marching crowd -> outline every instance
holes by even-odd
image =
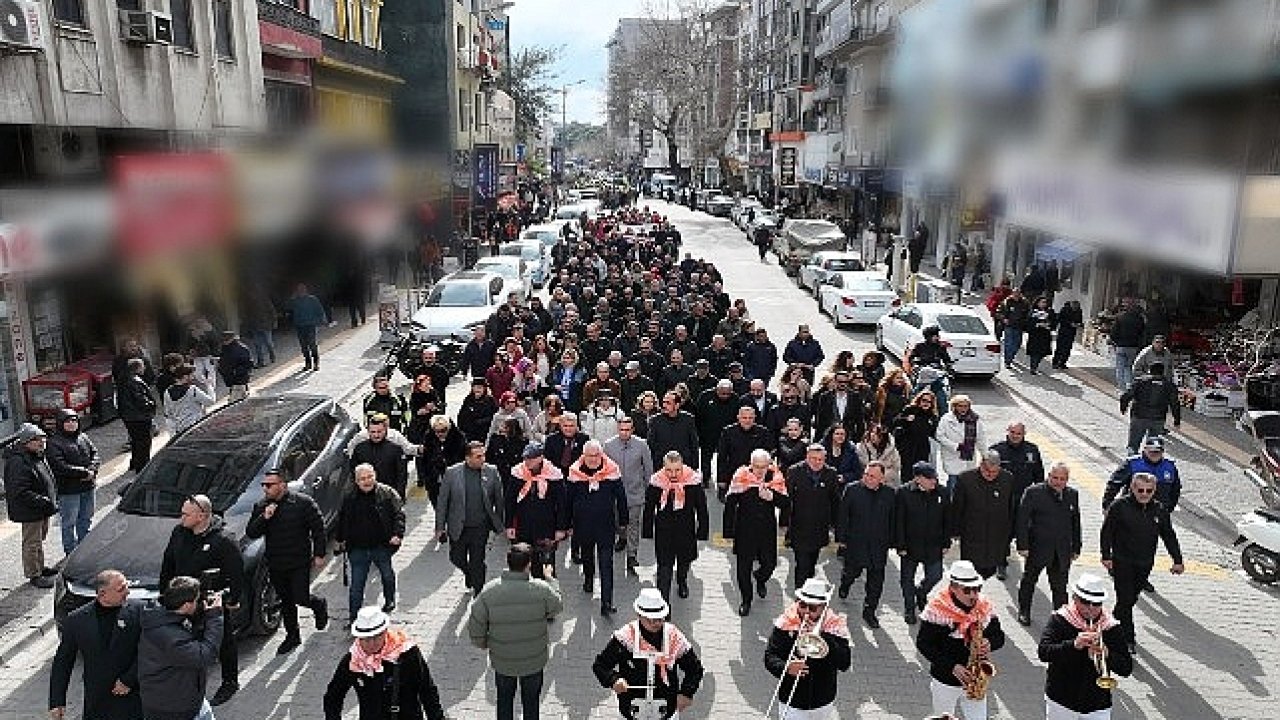
[[[767,594],[778,563],[779,535],[792,556],[794,593],[761,651],[765,668],[779,680],[772,698],[788,720],[834,717],[838,673],[850,670],[852,649],[847,621],[831,604],[862,584],[861,621],[877,630],[884,579],[896,555],[903,622],[917,626],[916,646],[929,667],[934,713],[986,719],[986,689],[1005,636],[983,581],[1010,573],[1010,546],[1022,558],[1016,622],[1030,626],[1036,582],[1047,573],[1054,605],[1039,643],[1047,718],[1109,718],[1114,677],[1128,675],[1136,647],[1132,609],[1152,570],[1159,540],[1182,572],[1182,557],[1170,517],[1181,483],[1159,437],[1151,437],[1112,477],[1098,547],[1114,588],[1114,610],[1105,609],[1109,582],[1089,573],[1070,581],[1070,568],[1087,544],[1068,465],[1044,462],[1022,423],[1011,423],[998,438],[966,395],[940,399],[876,353],[828,355],[802,324],[780,350],[741,298],[732,301],[714,264],[681,252],[681,233],[650,209],[629,207],[584,223],[557,246],[548,300],[511,297],[468,341],[461,365],[471,389],[454,412],[445,403],[450,376],[429,349],[407,398],[378,376],[364,402],[364,430],[349,447],[355,484],[339,514],[333,536],[350,569],[347,627],[354,639],[323,695],[324,714],[336,720],[351,689],[357,694],[361,718],[444,718],[443,703],[416,640],[390,620],[398,601],[393,557],[406,537],[405,498],[425,495],[434,510],[434,530],[473,595],[467,625],[471,642],[488,652],[495,677],[498,719],[512,718],[518,693],[525,720],[537,718],[551,622],[564,608],[558,574],[577,564],[583,593],[598,594],[600,615],[616,615],[614,555],[627,576],[639,578],[641,544],[652,541],[655,586],[642,588],[631,606],[636,618],[620,625],[590,667],[599,684],[616,694],[623,718],[673,718],[692,704],[706,676],[693,639],[670,619],[690,597],[689,578],[716,511],[735,558],[739,616]],[[110,570],[99,576],[97,601],[68,616],[50,687],[50,712],[60,718],[76,654],[84,657],[86,717],[203,720],[238,690],[235,639],[224,620],[242,601],[243,567],[206,497],[191,496],[168,544],[160,606],[143,608],[128,600],[124,575]],[[297,605],[311,608],[318,631],[329,623],[328,602],[309,591],[311,571],[326,563],[325,525],[313,500],[291,491],[269,470],[246,532],[265,539],[270,582],[280,598],[287,654],[301,644]],[[42,483],[62,483],[45,462],[44,433],[36,429],[7,461],[6,478],[27,484],[6,494],[11,505],[37,497]],[[493,534],[507,539],[506,568],[492,580],[484,560]],[[825,581],[821,551],[834,543],[840,557],[834,585]],[[374,566],[381,576],[382,604],[365,605],[365,584]],[[209,702],[204,700],[205,668],[220,661],[222,683]],[[953,541],[960,558],[943,568]]]

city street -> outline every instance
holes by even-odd
[[[1245,579],[1231,544],[1234,521],[1259,500],[1234,460],[1241,452],[1209,432],[1223,432],[1222,424],[1198,426],[1192,415],[1169,444],[1169,455],[1179,462],[1184,484],[1183,501],[1174,517],[1187,561],[1187,573],[1173,577],[1162,549],[1152,581],[1158,592],[1145,595],[1135,611],[1139,650],[1133,677],[1120,679],[1115,718],[1223,720],[1271,718],[1280,681],[1280,643],[1274,623],[1280,592]],[[1078,348],[1072,371],[1029,376],[1023,371],[1003,371],[991,382],[959,382],[954,391],[970,394],[995,443],[1009,421],[1022,421],[1048,461],[1066,461],[1083,502],[1084,553],[1072,572],[1099,571],[1098,543],[1103,485],[1120,458],[1127,425],[1115,401],[1089,373],[1107,362]],[[673,620],[690,636],[707,670],[706,681],[683,719],[762,717],[776,682],[761,661],[771,624],[792,594],[790,553],[783,550],[766,599],[757,600],[748,619],[738,618],[731,551],[718,534],[721,504],[711,500],[713,538],[693,566],[690,598],[672,600]],[[465,631],[469,593],[434,537],[434,523],[425,498],[407,503],[410,531],[394,560],[400,577],[399,607],[394,616],[422,646],[450,717],[460,720],[492,717],[496,692],[484,653],[471,645]],[[683,251],[712,260],[723,274],[729,296],[745,298],[751,316],[781,350],[799,323],[808,323],[830,360],[843,348],[860,355],[873,348],[870,327],[838,331],[776,263],[761,264],[746,237],[728,221],[663,203],[649,202],[676,222],[684,238]],[[920,718],[930,713],[929,678],[914,648],[914,631],[904,623],[896,589],[897,565],[891,561],[880,617],[883,629],[871,631],[858,619],[863,583],[856,583],[848,600],[833,600],[833,608],[849,614],[854,649],[852,670],[841,678],[837,705],[840,718]],[[579,571],[562,556],[561,578],[566,610],[552,626],[553,649],[544,692],[543,718],[617,718],[615,697],[596,683],[589,666],[617,626],[631,619],[631,603],[640,587],[654,580],[652,545],[643,543],[639,584],[616,567],[615,618],[601,618],[597,600],[581,592]],[[305,617],[302,651],[277,659],[279,636],[242,643],[241,691],[216,713],[223,718],[323,718],[320,698],[337,661],[350,643],[339,621],[317,634]],[[54,632],[31,632],[51,609],[48,598],[28,589],[8,593],[0,642],[0,720],[46,718],[49,666],[58,641]],[[1044,666],[1036,657],[1036,643],[1050,610],[1047,581],[1041,580],[1030,629],[1013,621],[1020,563],[1014,562],[1007,582],[990,581],[984,590],[995,603],[1010,642],[993,656],[1000,672],[990,685],[992,718],[1042,718]],[[269,392],[326,393],[356,407],[381,359],[374,321],[357,330],[340,334],[323,353],[323,371],[306,375],[276,369]],[[328,599],[335,618],[345,617],[346,595],[338,565],[332,562],[315,578],[314,589]],[[18,541],[15,525],[0,523],[3,557],[12,573]],[[493,540],[489,555],[489,578],[501,567],[506,542]],[[79,673],[73,680],[68,717],[79,717]],[[840,570],[829,549],[820,568],[834,581]],[[54,527],[45,548],[53,560],[62,557]],[[461,398],[464,383],[455,379],[450,394]],[[114,492],[99,492],[102,504],[114,499]],[[117,458],[108,468],[119,473],[124,463]],[[356,717],[351,696],[346,717]],[[110,454],[119,443],[100,444]],[[379,591],[373,579],[367,597]]]

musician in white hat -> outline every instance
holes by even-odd
[[[638,618],[616,631],[605,648],[597,656],[591,668],[603,687],[609,688],[618,696],[620,715],[631,720],[658,720],[679,717],[679,713],[690,706],[703,678],[704,669],[689,640],[673,623],[666,621],[671,609],[657,588],[643,588],[633,606]]]
[[[398,717],[407,720],[446,720],[440,697],[421,650],[402,628],[392,626],[386,613],[376,606],[361,608],[351,626],[354,642],[339,663],[323,697],[325,720],[340,720],[343,715],[343,703],[348,692],[354,687],[358,700],[360,718]]]
[[[1133,662],[1121,623],[1103,606],[1107,598],[1107,584],[1101,577],[1085,573],[1077,579],[1071,588],[1071,599],[1051,616],[1040,637],[1038,652],[1040,660],[1048,663],[1045,688],[1046,720],[1107,720],[1111,718],[1113,676],[1127,676],[1132,672]],[[1101,680],[1104,668],[1110,680]]]
[[[833,717],[839,671],[849,671],[851,664],[850,636],[845,616],[830,610],[828,606],[832,588],[824,579],[814,577],[807,580],[796,592],[796,600],[775,621],[764,656],[765,669],[780,680],[772,700],[780,704],[782,717],[792,720],[822,720]],[[808,640],[800,635],[813,635],[821,640]]]
[[[969,560],[958,560],[951,565],[945,580],[932,591],[919,618],[921,622],[916,641],[917,650],[930,662],[932,704],[934,714],[955,713],[957,702],[964,720],[984,720],[988,717],[985,691],[980,698],[967,697],[966,687],[973,688],[978,682],[969,665],[971,657],[970,641],[977,642],[977,659],[989,662],[991,652],[999,649],[1005,644],[1005,636],[992,604],[981,592],[984,580]]]

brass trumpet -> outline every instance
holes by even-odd
[[[806,624],[801,627],[792,646],[782,673],[773,693],[765,714],[766,720],[772,713],[774,705],[778,700],[778,693],[782,684],[788,676],[785,668],[797,659],[807,661],[811,659],[823,659],[829,654],[829,644],[821,635],[821,629],[829,608],[825,607],[818,618],[812,625]],[[800,677],[795,677],[785,705],[790,706],[799,683]]]
[[[1115,689],[1119,684],[1117,679],[1111,675],[1106,658],[1106,649],[1101,632],[1097,631],[1097,621],[1090,623],[1089,630],[1095,633],[1094,651],[1092,655],[1096,672],[1099,676],[1095,681],[1097,686],[1102,689],[1111,690]]]

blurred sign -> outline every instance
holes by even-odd
[[[551,164],[552,172],[558,175],[563,173],[564,169],[564,149],[554,145],[551,149]]]
[[[525,161],[526,157],[526,145],[522,143],[517,143],[515,146],[515,159],[517,163],[521,163]]]
[[[456,189],[466,190],[472,188],[472,177],[471,154],[469,150],[456,150],[454,153],[454,159],[453,178],[452,183]]]
[[[222,155],[214,153],[182,154],[181,153],[122,156],[116,159],[114,170],[114,185],[119,222],[119,239],[124,255],[134,259],[207,248],[227,242],[232,231],[233,201],[228,164]]]
[[[793,147],[783,147],[780,151],[780,180],[779,184],[782,186],[796,186],[796,173],[797,149]]]
[[[499,185],[498,148],[497,144],[489,144],[481,145],[477,144],[473,148],[472,156],[474,169],[473,182],[473,204],[492,210],[496,201]]]

